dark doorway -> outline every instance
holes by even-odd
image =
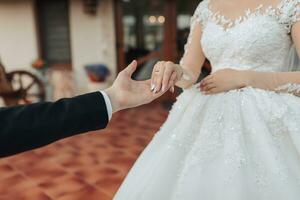
[[[176,54],[176,2],[173,0],[167,0],[163,1],[159,0],[131,0],[127,1],[119,0],[115,0],[115,4],[117,41],[118,63],[119,71],[123,69],[133,59],[138,59],[138,61],[140,66],[147,65],[147,63],[161,59],[175,60]]]
[[[70,41],[69,18],[69,4],[68,0],[37,0],[37,18],[40,35],[40,52],[42,57],[50,66],[65,67],[71,67],[71,56]]]
[[[134,59],[138,59],[140,65],[142,66],[148,62],[154,61],[159,59],[164,60],[171,60],[177,63],[183,52],[183,47],[186,42],[187,36],[189,32],[190,19],[200,0],[191,0],[188,2],[184,0],[115,0],[116,31],[117,47],[117,56],[119,71],[120,71],[129,63]]]

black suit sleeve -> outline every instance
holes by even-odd
[[[61,139],[78,134],[90,131],[101,129],[106,127],[108,122],[108,114],[104,98],[100,92],[96,92],[67,99],[62,99],[53,103],[39,103],[26,106],[20,106],[8,108],[0,108],[0,157],[8,156],[25,151],[41,147]]]

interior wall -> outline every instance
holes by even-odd
[[[70,3],[70,25],[71,39],[72,61],[73,69],[75,73],[75,79],[80,93],[86,91],[89,83],[84,67],[86,64],[102,63],[107,65],[112,73],[112,78],[114,78],[116,73],[116,47],[114,21],[114,17],[113,0],[101,0],[96,15],[91,15],[84,12],[83,9],[82,0],[72,0]]]
[[[6,67],[8,71],[22,68],[22,69],[26,68],[30,69],[33,61],[38,58],[38,51],[35,21],[34,12],[34,7],[33,0],[0,0],[0,57],[3,63]]]

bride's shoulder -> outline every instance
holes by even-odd
[[[293,14],[296,15],[294,14],[299,14],[300,10],[300,0],[281,0],[279,4],[279,6],[278,6],[281,11],[281,13],[286,14],[293,16]]]
[[[298,3],[299,5],[300,1],[300,0],[280,0],[280,2],[282,2],[284,4],[297,4]]]
[[[210,0],[202,0],[198,5],[196,9],[196,11],[200,11],[208,8]]]
[[[290,31],[292,26],[297,22],[300,21],[300,0],[281,0],[281,2],[278,7],[280,11],[279,15],[279,19],[281,23],[286,25],[287,30]]]
[[[209,1],[211,0],[204,0],[200,2],[195,10],[194,15],[193,17],[198,19],[199,20],[203,22],[204,21],[205,21],[210,14],[209,9]]]

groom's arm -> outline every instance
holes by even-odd
[[[148,103],[161,96],[165,92],[160,92],[155,94],[150,91],[150,80],[142,81],[135,81],[130,78],[138,66],[135,60],[118,75],[112,86],[103,92],[97,92],[67,99],[62,99],[54,103],[39,103],[31,105],[8,108],[0,108],[0,157],[8,156],[47,145],[58,140],[81,133],[105,128],[113,112],[142,105]]]
[[[22,106],[0,109],[0,157],[7,156],[44,146],[61,139],[81,133],[105,128],[109,120],[109,116],[106,104],[107,104],[105,97],[100,92],[96,92],[67,99],[62,99],[53,103],[39,103],[26,106]]]

